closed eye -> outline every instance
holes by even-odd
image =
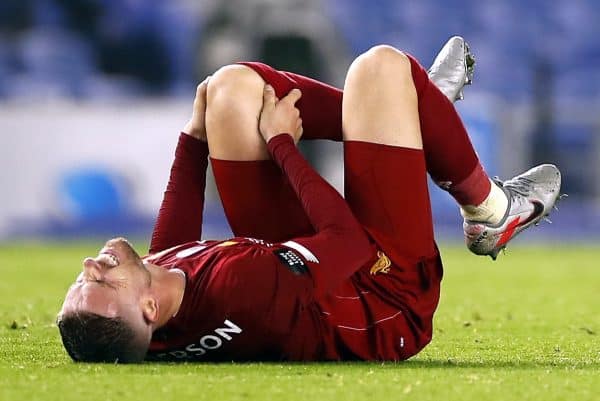
[[[112,289],[116,291],[118,288],[114,285],[102,280],[90,279],[86,279],[82,277],[77,279],[75,283],[80,285],[91,284],[96,284],[102,287],[107,287]]]
[[[97,280],[93,280],[92,283],[95,283],[103,287],[107,287],[112,289],[116,291],[117,289],[117,287],[105,281]]]

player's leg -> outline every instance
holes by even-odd
[[[219,105],[213,104],[217,99],[209,93],[207,112],[220,121],[216,124],[211,124],[211,117],[207,117],[209,128],[209,137],[213,162],[221,194],[234,230],[243,219],[232,215],[233,206],[240,198],[227,196],[241,191],[223,191],[226,185],[237,187],[242,182],[254,187],[255,178],[236,179],[239,163],[230,163],[223,160],[236,161],[243,160],[252,162],[246,163],[245,174],[253,173],[266,176],[279,175],[273,166],[266,175],[263,171],[268,163],[257,163],[252,161],[268,158],[267,152],[259,138],[255,123],[261,100],[257,91],[262,84],[251,71],[229,66],[211,79],[211,87],[221,86],[220,93],[229,93],[219,99]],[[268,66],[258,63],[245,63],[274,87],[278,95],[282,96],[294,87],[300,88],[304,94],[298,105],[303,118],[304,138],[314,138],[339,139],[341,130],[341,103],[342,93],[338,90],[314,80],[294,74],[277,71]],[[451,104],[440,91],[434,88],[432,97],[437,101],[440,96],[446,100],[446,112],[458,128],[450,130],[446,127],[434,126],[422,140],[428,145],[424,151],[437,155],[436,150],[446,147],[448,143],[459,144],[466,148],[465,154],[472,156],[471,164],[479,165],[464,128]],[[456,163],[452,157],[444,157],[436,166],[443,165],[450,176],[465,174],[464,163]],[[238,82],[243,75],[244,80],[252,81],[250,85],[241,85],[238,90]],[[470,189],[479,194],[482,190],[472,185],[464,187]],[[489,182],[486,175],[482,187],[489,189]],[[254,191],[250,188],[246,192],[261,193],[260,188]],[[252,95],[244,95],[247,89]],[[434,86],[428,79],[427,85]],[[235,230],[241,233],[248,230]],[[422,123],[417,119],[414,124]],[[247,214],[244,209],[239,213]],[[252,202],[259,208],[258,202]],[[431,107],[428,103],[423,108]],[[249,207],[248,212],[255,210]],[[393,65],[387,69],[393,70]]]
[[[412,78],[417,90],[419,117],[427,170],[441,188],[447,190],[457,201],[465,218],[465,231],[469,248],[476,253],[496,255],[500,248],[517,233],[533,224],[548,213],[555,201],[552,191],[557,193],[560,187],[560,175],[554,166],[546,166],[526,173],[525,179],[531,179],[538,185],[529,191],[534,194],[533,200],[543,205],[543,212],[533,219],[523,218],[525,222],[512,231],[511,216],[521,214],[532,215],[536,210],[532,201],[524,202],[528,207],[512,211],[508,203],[512,195],[491,182],[480,163],[458,114],[447,97],[456,98],[453,94],[459,93],[462,87],[460,70],[448,71],[449,66],[455,68],[463,66],[461,56],[466,56],[464,41],[452,38],[435,61],[442,61],[432,73],[432,81],[415,59],[409,56]],[[278,96],[282,96],[294,87],[302,89],[303,96],[298,105],[303,119],[304,139],[341,139],[341,126],[340,121],[342,93],[335,88],[311,79],[295,74],[277,71],[261,63],[245,63],[274,87]],[[442,93],[435,84],[444,84],[446,92]],[[449,76],[456,78],[456,82],[442,82]],[[510,202],[514,206],[520,203]]]
[[[489,178],[483,168],[473,147],[463,123],[452,103],[430,79],[426,71],[414,57],[408,55],[411,68],[411,77],[417,92],[418,100],[418,110],[428,171],[434,181],[443,189],[449,192],[460,205],[478,205],[482,203],[493,189]],[[502,217],[506,204],[506,200],[500,190],[500,195],[498,211],[498,219]]]
[[[461,74],[461,68],[468,73],[469,54],[468,48],[462,39],[455,37],[450,40],[441,53],[448,56],[446,61],[441,57],[437,57],[433,70],[427,73],[414,58],[410,57],[413,81],[417,89],[419,101],[419,114],[428,169],[429,173],[439,186],[452,194],[460,205],[464,221],[463,227],[468,248],[476,254],[488,255],[495,259],[502,248],[519,233],[535,224],[548,215],[558,199],[561,183],[561,175],[556,166],[548,164],[538,166],[507,181],[490,180],[481,165],[460,119],[453,106],[430,78],[444,80],[445,93],[453,94],[461,78],[468,80],[468,74]]]
[[[412,79],[410,60],[406,55],[390,47],[379,45],[357,58],[349,69],[344,87],[343,118],[346,199],[358,219],[376,243],[379,259],[373,266],[366,266],[353,277],[353,282],[360,290],[365,302],[369,304],[371,318],[366,322],[355,322],[344,316],[336,316],[340,327],[365,327],[370,329],[370,338],[377,338],[378,359],[406,359],[422,349],[431,340],[431,320],[438,302],[442,268],[434,239],[432,216],[428,192],[426,163],[418,112],[418,94]],[[344,333],[359,342],[365,339],[358,334]],[[346,315],[360,315],[360,305],[357,312]]]
[[[455,99],[454,92],[459,97],[461,80],[468,79],[468,49],[462,38],[452,38],[436,60],[431,76],[438,80],[446,78],[445,86],[446,92],[442,93],[423,68],[413,57],[409,56],[412,80],[417,91],[419,119],[428,172],[441,188],[447,190],[457,201],[461,207],[461,213],[465,219],[464,226],[466,243],[471,251],[477,254],[488,255],[495,259],[498,253],[517,234],[537,223],[551,211],[559,196],[561,181],[560,173],[556,166],[547,164],[536,167],[510,180],[492,182],[485,172],[471,143],[462,121],[448,98]],[[448,74],[443,73],[449,67]]]
[[[264,81],[256,72],[246,66],[236,65],[222,68],[213,75],[209,82],[207,93],[206,126],[212,169],[225,212],[234,235],[239,236],[254,237],[274,242],[285,240],[295,236],[302,236],[312,234],[313,230],[293,190],[280,170],[270,158],[264,142],[258,131],[258,121],[262,105]]]
[[[428,171],[441,188],[450,192],[460,205],[489,205],[482,213],[496,211],[492,218],[498,221],[503,215],[506,205],[506,198],[501,190],[491,185],[490,181],[479,161],[460,118],[448,96],[455,100],[465,82],[449,82],[448,77],[461,79],[460,63],[467,57],[467,52],[462,53],[466,46],[461,38],[452,38],[436,59],[436,63],[432,76],[435,81],[430,80],[426,72],[415,59],[409,56],[411,64],[411,73],[417,88],[419,116]],[[322,139],[341,140],[341,114],[342,92],[330,86],[300,75],[275,70],[271,67],[260,63],[242,63],[253,69],[275,88],[276,93],[280,98],[293,88],[301,89],[303,96],[297,105],[302,116],[304,129],[303,139]],[[441,92],[436,83],[445,88],[447,93]]]
[[[277,96],[281,98],[294,88],[300,89],[303,94],[302,99],[296,103],[301,113],[304,131],[302,139],[327,139],[337,141],[342,141],[341,123],[342,103],[342,91],[337,88],[307,77],[294,73],[276,70],[272,67],[259,62],[243,62],[239,64],[248,66],[257,72],[267,82],[274,87]],[[463,98],[462,94],[464,86],[472,82],[474,59],[471,54],[468,46],[462,37],[455,36],[449,39],[439,52],[428,72],[431,80],[449,100],[455,101]]]
[[[378,46],[355,59],[348,72],[344,88],[342,125],[344,138],[345,164],[345,191],[346,198],[356,216],[379,245],[394,259],[413,262],[432,256],[435,252],[431,211],[428,192],[426,164],[419,119],[417,91],[411,77],[411,63],[406,55],[388,46]]]

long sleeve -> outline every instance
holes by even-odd
[[[202,216],[204,204],[204,196],[206,176],[206,171],[208,164],[208,144],[183,133],[181,133],[178,142],[168,184],[166,189],[153,232],[149,252],[154,253],[179,244],[200,239],[202,228]]]
[[[368,238],[359,222],[355,218],[346,202],[331,185],[326,182],[308,163],[298,151],[291,137],[284,133],[271,139],[268,144],[268,148],[273,158],[287,176],[307,215],[316,232],[315,236],[293,239],[314,254],[316,262],[309,265],[316,292],[324,292],[337,286],[365,264],[372,256],[372,249]]]

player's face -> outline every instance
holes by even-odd
[[[88,257],[83,260],[83,269],[73,285],[68,290],[61,312],[66,313],[72,311],[86,311],[109,317],[120,317],[137,324],[142,324],[144,320],[140,304],[143,294],[150,288],[151,276],[140,257],[125,238],[116,238],[108,241],[95,258]]]

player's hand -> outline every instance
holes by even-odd
[[[293,89],[284,97],[280,101],[276,96],[273,88],[269,85],[265,85],[263,97],[263,106],[260,117],[259,126],[259,130],[266,143],[273,137],[283,133],[289,134],[293,137],[296,144],[302,135],[302,122],[299,110],[295,107],[295,103],[301,98],[301,91],[298,89]]]
[[[209,76],[197,86],[196,94],[193,106],[192,118],[190,119],[183,129],[183,132],[206,143],[207,139],[205,121],[207,87],[210,76]]]

